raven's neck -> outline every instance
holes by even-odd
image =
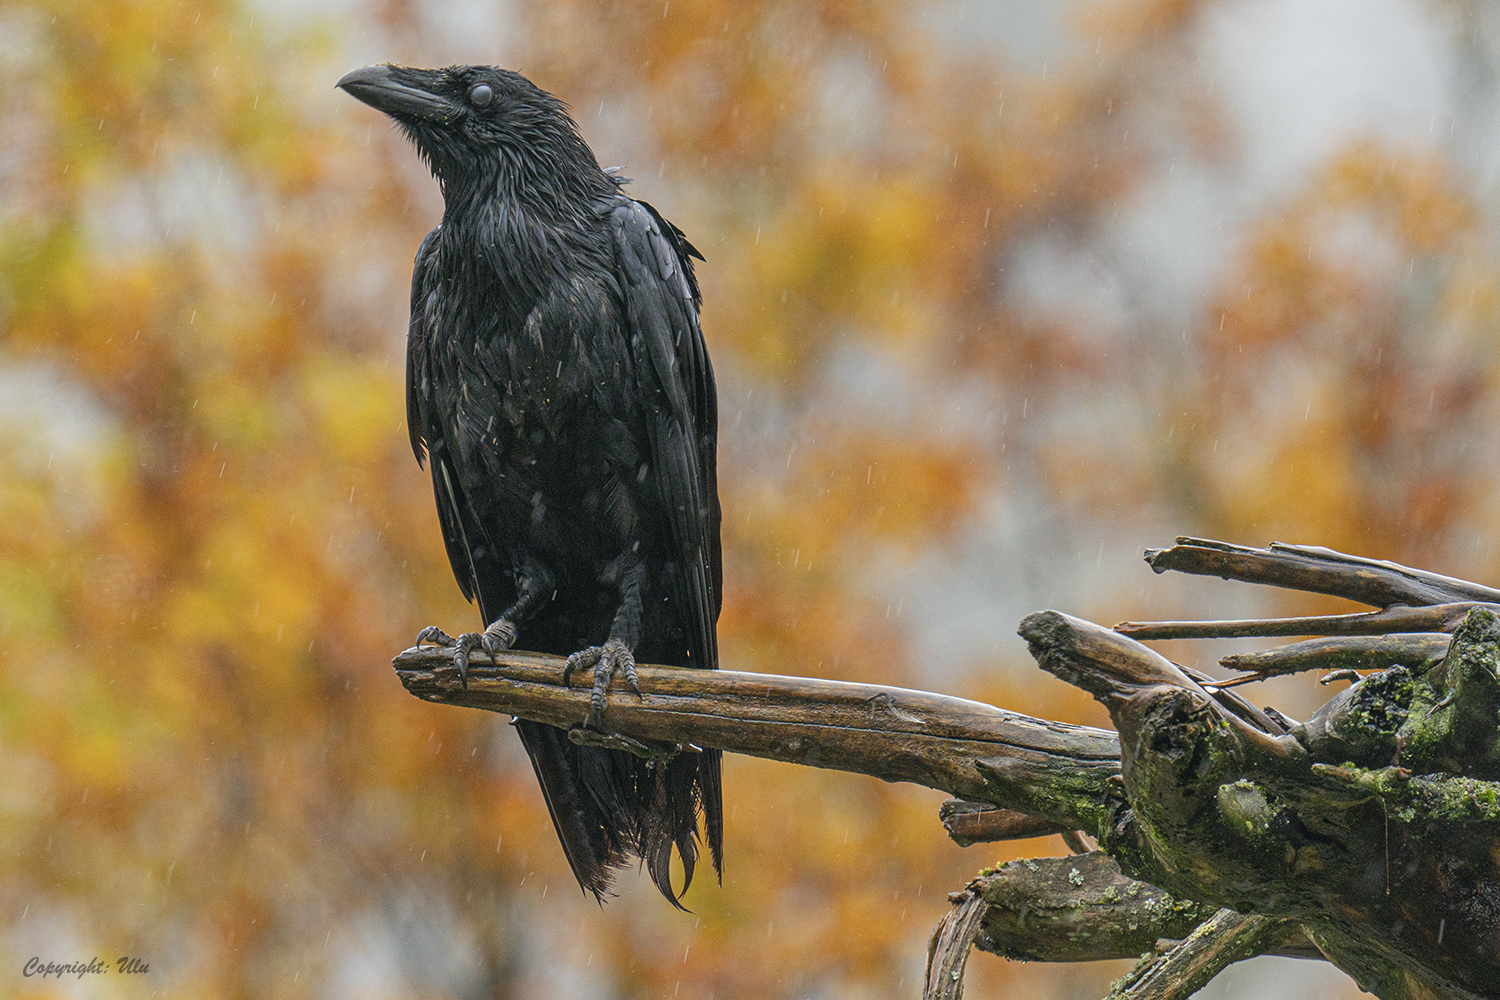
[[[485,217],[501,206],[508,215],[524,215],[548,227],[579,226],[596,214],[599,201],[617,192],[618,182],[600,168],[589,146],[571,128],[560,128],[545,136],[523,132],[489,149],[478,161],[449,164],[436,170],[446,200],[445,224],[467,219],[482,223]]]
[[[609,200],[618,197],[618,184],[598,167],[589,153],[587,165],[593,170],[560,168],[544,173],[529,160],[490,165],[489,169],[466,174],[463,185],[444,184],[445,210],[440,236],[444,272],[460,287],[484,296],[491,307],[499,307],[503,325],[517,329],[534,304],[555,282],[605,267],[610,251],[609,236],[601,221]]]

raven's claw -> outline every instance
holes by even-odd
[[[455,643],[454,638],[436,625],[424,627],[418,634],[416,638],[417,645],[431,644],[446,647],[452,647]]]
[[[563,672],[563,681],[565,685],[576,670],[594,668],[594,680],[590,701],[589,724],[600,729],[602,716],[606,704],[606,695],[610,679],[617,673],[623,672],[630,687],[638,696],[643,697],[640,687],[632,650],[621,639],[611,638],[602,646],[595,646],[570,654]]]
[[[471,654],[474,649],[481,649],[493,658],[513,644],[517,635],[516,626],[502,618],[492,623],[481,633],[463,633],[455,638],[436,626],[428,626],[421,630],[417,637],[417,645],[428,644],[454,648],[454,660],[459,672],[462,685],[467,689],[467,672]]]

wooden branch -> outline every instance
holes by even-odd
[[[1110,712],[1123,736],[1130,738],[1127,722],[1144,722],[1137,718],[1141,693],[1155,689],[1187,692],[1217,705],[1219,700],[1182,669],[1140,643],[1104,627],[1052,610],[1026,616],[1018,630],[1041,668],[1093,694]],[[1223,725],[1234,733],[1245,749],[1268,759],[1286,762],[1307,757],[1296,741],[1221,707],[1219,713]],[[1131,757],[1127,755],[1123,763],[1127,776]]]
[[[930,938],[924,979],[923,1000],[962,1000],[965,967],[974,942],[980,930],[980,922],[989,907],[981,893],[971,885],[965,892],[952,894],[949,901],[955,905],[938,924]]]
[[[1017,860],[980,875],[961,892],[949,895],[953,907],[938,925],[929,944],[925,998],[956,1000],[961,996],[965,959],[970,946],[1013,960],[1070,962],[1133,958],[1156,951],[1161,954],[1137,967],[1121,984],[1143,980],[1144,996],[1167,997],[1163,989],[1168,983],[1205,983],[1223,964],[1258,953],[1322,959],[1322,955],[1294,922],[1273,920],[1278,933],[1226,938],[1226,925],[1240,926],[1238,915],[1207,904],[1176,898],[1156,886],[1126,877],[1112,857],[1097,851],[1071,857]]]
[[[1162,938],[1183,938],[1217,911],[1214,906],[1176,898],[1155,886],[1126,877],[1114,859],[1098,851],[1087,854],[1013,861],[978,877],[968,888],[980,894],[987,904],[974,944],[982,950],[1017,960],[1070,962],[1139,957]]]
[[[932,938],[925,995],[957,1000],[969,946],[1037,960],[1086,960],[1155,949],[1161,954],[1118,984],[1114,995],[1139,1000],[1185,996],[1230,962],[1254,953],[1323,954],[1384,1000],[1500,997],[1500,616],[1500,590],[1318,548],[1275,545],[1263,550],[1182,538],[1174,548],[1147,554],[1152,566],[1342,596],[1384,609],[1370,614],[1228,623],[1126,623],[1116,632],[1052,611],[1029,616],[1020,628],[1040,666],[1093,694],[1109,710],[1120,734],[1047,722],[967,700],[903,689],[768,675],[640,667],[641,694],[611,692],[602,732],[582,725],[589,711],[589,678],[562,685],[559,658],[517,652],[472,663],[468,688],[459,683],[450,649],[408,649],[394,663],[407,690],[423,700],[506,713],[567,729],[569,738],[658,758],[710,748],[926,785],[971,801],[946,803],[940,815],[958,843],[1086,829],[1106,852],[1013,863],[973,881]],[[1172,663],[1123,633],[1158,637],[1327,634],[1337,636],[1224,660],[1252,673],[1225,683]],[[1302,669],[1372,670],[1301,724],[1223,689],[1240,680]]]
[[[1136,957],[1150,950],[1158,939],[1184,937],[1216,911],[1211,906],[1176,900],[1159,888],[1124,877],[1115,861],[1100,851],[1071,857],[1012,861],[973,880],[964,891],[949,896],[953,907],[938,925],[929,944],[924,1000],[958,1000],[962,995],[964,966],[971,946],[1011,959],[1027,961],[1088,961]]]
[[[1110,1000],[1186,1000],[1233,962],[1274,951],[1279,940],[1296,931],[1295,923],[1255,914],[1243,915],[1229,909],[1222,909],[1169,951],[1139,966],[1116,983],[1110,992]]]
[[[1024,839],[1072,832],[1069,828],[1038,816],[1010,809],[999,808],[987,802],[975,802],[949,798],[939,807],[939,819],[950,838],[963,848],[973,844]]]
[[[1382,635],[1393,633],[1453,632],[1474,607],[1488,607],[1500,612],[1500,605],[1468,601],[1419,607],[1395,606],[1380,611],[1345,615],[1218,621],[1125,622],[1116,625],[1114,630],[1138,640],[1263,637]]]
[[[1219,660],[1221,666],[1251,673],[1258,679],[1307,671],[1355,670],[1360,671],[1383,670],[1399,664],[1421,672],[1446,657],[1451,645],[1451,636],[1440,633],[1416,633],[1378,636],[1357,636],[1314,639],[1253,653],[1226,655]]]
[[[1415,607],[1457,602],[1500,603],[1500,590],[1383,561],[1347,555],[1325,548],[1274,543],[1263,550],[1209,540],[1181,537],[1175,546],[1162,550],[1148,550],[1145,559],[1158,574],[1168,570],[1219,577],[1341,597],[1377,608],[1387,608],[1397,604]]]
[[[1032,718],[965,699],[892,687],[729,671],[706,671],[639,665],[641,698],[619,685],[610,692],[603,723],[613,734],[682,748],[707,747],[793,763],[848,771],[945,790],[955,796],[1044,814],[1063,826],[1094,831],[1109,822],[1107,781],[1119,772],[1119,743],[1115,733]],[[451,649],[418,646],[395,657],[394,665],[408,692],[423,700],[509,714],[579,732],[588,713],[591,678],[579,673],[568,687],[560,682],[564,658],[510,651],[489,666],[481,653],[470,661],[467,689],[459,681]],[[1010,783],[996,784],[978,765],[1003,768]]]

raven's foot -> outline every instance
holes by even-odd
[[[563,681],[565,685],[576,670],[593,668],[594,680],[590,703],[589,724],[600,729],[609,682],[615,674],[623,672],[628,684],[637,695],[642,697],[632,651],[626,643],[619,639],[611,638],[602,646],[595,646],[570,654],[563,672]]]
[[[471,653],[477,647],[493,657],[511,647],[517,636],[516,626],[502,617],[493,622],[481,633],[463,633],[455,638],[436,626],[429,626],[418,632],[417,645],[428,644],[454,648],[454,657],[463,686],[467,688],[467,671]]]

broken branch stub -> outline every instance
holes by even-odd
[[[1161,888],[1126,877],[1114,859],[1100,851],[1074,856],[1015,860],[983,874],[969,885],[989,903],[975,938],[981,949],[1016,960],[1072,962],[1136,957],[1151,950],[1159,939],[1182,939],[1217,910],[1210,905],[1175,898]]]
[[[1025,839],[1069,832],[1070,828],[1039,816],[1011,809],[1000,808],[990,803],[950,799],[942,803],[939,809],[939,819],[949,837],[962,848],[973,844]]]
[[[1152,950],[1157,940],[1183,938],[1215,913],[1213,907],[1175,899],[1157,887],[1125,877],[1114,860],[1100,851],[1064,858],[1042,858],[1013,861],[978,876],[964,890],[949,897],[953,907],[937,927],[930,942],[924,1000],[957,1000],[962,994],[962,973],[971,946],[1014,960],[1070,962],[1133,958]]]

